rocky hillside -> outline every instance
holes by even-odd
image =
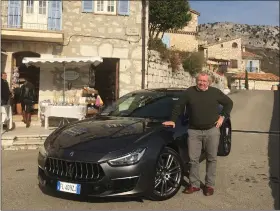
[[[237,24],[226,22],[218,22],[220,23],[215,23],[203,24],[199,25],[199,37],[210,42],[214,41],[218,37],[225,38],[229,38],[227,39],[238,37],[242,37],[243,44],[249,47],[255,47],[275,49],[279,49],[279,37],[280,39],[279,30],[279,26],[267,26],[257,25]]]
[[[224,40],[239,37],[241,37],[243,45],[245,45],[247,50],[256,54],[263,56],[263,60],[261,64],[262,71],[274,73],[274,74],[279,75],[279,37],[280,39],[279,30],[279,26],[250,25],[244,24],[238,24],[226,22],[219,22],[217,23],[200,24],[198,28],[199,32],[199,40],[203,40],[209,43],[215,42],[215,39],[219,37]]]

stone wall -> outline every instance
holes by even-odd
[[[249,80],[248,83],[249,86],[249,90],[271,90],[272,86],[274,85],[278,85],[279,83],[280,82],[272,81],[259,81]],[[241,89],[245,89],[245,80],[240,80],[240,83],[238,79],[234,80],[236,81],[233,81],[232,85],[236,87],[236,89],[240,89],[239,88],[241,85]]]
[[[147,88],[172,88],[170,87],[179,88],[186,88],[195,85],[195,78],[190,75],[189,73],[184,71],[182,67],[176,72],[173,72],[171,67],[169,63],[161,60],[160,57],[159,53],[155,51],[149,51],[149,56],[147,73],[146,74]],[[222,77],[214,73],[211,73],[217,80],[212,83],[212,86],[216,87],[222,90],[224,89],[224,77]]]
[[[2,28],[6,28],[8,24],[8,1],[1,1],[1,26]]]
[[[192,12],[190,12],[192,16],[191,22],[190,20],[187,25],[183,28],[183,31],[190,32],[195,32],[197,31],[198,23],[198,15]]]
[[[170,33],[169,33],[165,33],[169,35],[170,39],[170,47],[173,49],[190,52],[194,52],[198,51],[198,41],[195,35],[189,34]]]

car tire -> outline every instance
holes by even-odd
[[[231,126],[229,121],[225,122],[220,129],[220,134],[221,132],[219,145],[218,152],[218,156],[228,156],[230,154],[231,150],[232,132]]]
[[[173,197],[180,189],[183,180],[184,174],[184,168],[183,163],[179,155],[176,151],[171,148],[167,147],[165,147],[161,152],[157,160],[155,175],[154,182],[154,186],[148,198],[153,201],[162,201],[167,200]],[[158,191],[159,187],[162,191],[162,189],[166,183],[171,189],[168,190],[162,194]],[[167,158],[167,162],[168,160],[172,160],[170,164],[171,165],[167,165],[169,162],[164,163],[166,167],[162,167],[161,163]],[[171,187],[172,183],[175,187]],[[160,184],[159,180],[161,180]]]

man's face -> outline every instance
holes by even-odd
[[[199,89],[204,91],[207,90],[207,89],[209,85],[209,79],[207,75],[202,76],[201,74],[197,79],[197,86]]]
[[[3,80],[7,80],[7,74],[2,74],[2,78]]]

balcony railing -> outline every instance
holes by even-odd
[[[259,71],[257,67],[253,67],[249,68],[251,67],[246,67],[246,70],[249,72],[258,72]]]
[[[20,4],[20,8],[20,9],[16,8],[14,4],[9,3],[9,1],[2,1],[1,8],[1,25],[2,29],[19,29],[38,30],[42,30],[61,31],[61,15],[59,14],[55,14],[59,12],[59,10],[54,10],[54,12],[51,11],[51,15],[50,15],[48,10],[44,10],[36,11],[34,10],[31,12],[23,9],[23,4]]]

